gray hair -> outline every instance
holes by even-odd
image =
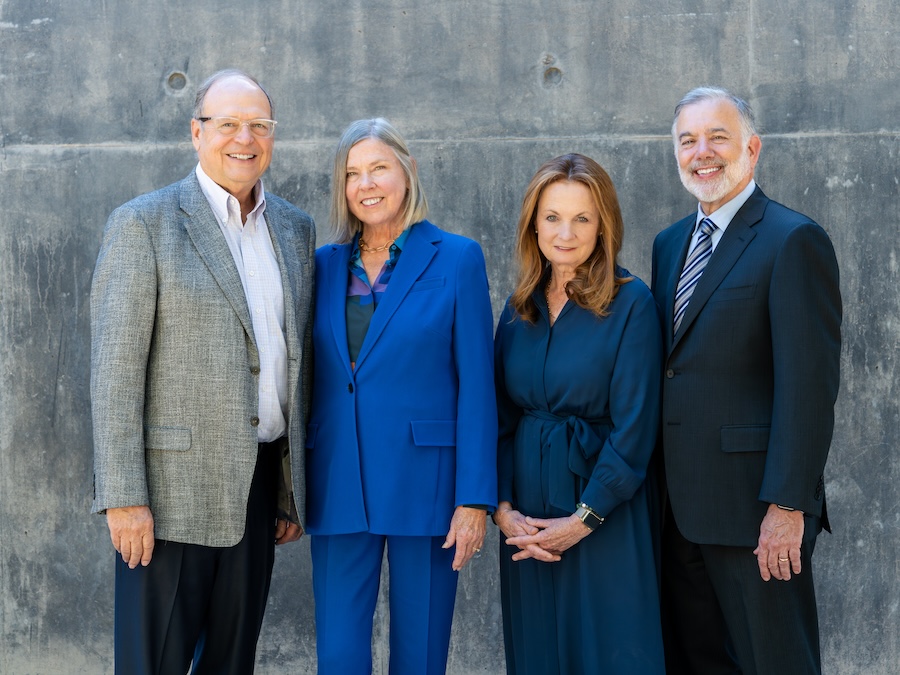
[[[425,218],[428,211],[427,201],[418,174],[416,165],[410,154],[407,144],[395,127],[387,119],[379,118],[357,120],[351,123],[343,133],[337,147],[334,158],[332,182],[332,196],[330,230],[330,240],[337,243],[349,243],[362,228],[362,223],[349,210],[346,197],[347,171],[348,156],[352,147],[363,140],[372,139],[380,141],[392,149],[405,175],[409,187],[406,197],[402,216],[404,228]]]
[[[268,101],[270,109],[270,115],[274,120],[274,106],[271,98],[265,88],[261,85],[257,79],[242,70],[234,68],[229,68],[215,72],[204,80],[197,89],[192,117],[198,120],[202,115],[202,108],[209,90],[219,80],[230,77],[238,77],[249,81],[258,87],[265,95]]]
[[[750,105],[743,99],[723,88],[707,86],[703,86],[691,90],[678,102],[675,108],[672,129],[672,135],[677,148],[676,128],[678,119],[681,112],[687,106],[706,101],[717,100],[724,100],[730,102],[738,110],[743,141],[748,141],[753,135],[758,135],[754,113]]]

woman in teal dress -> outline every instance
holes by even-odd
[[[661,337],[654,301],[646,285],[616,264],[623,236],[623,224],[614,187],[607,173],[592,159],[572,153],[549,161],[540,168],[526,189],[517,235],[518,282],[501,316],[495,340],[496,374],[499,409],[499,505],[494,518],[501,531],[501,591],[508,673],[516,675],[636,675],[664,673],[654,541],[652,492],[646,480],[658,424],[661,368]]]

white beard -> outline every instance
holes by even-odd
[[[703,203],[718,202],[726,196],[751,172],[752,168],[748,149],[745,147],[739,158],[735,161],[727,163],[720,159],[713,162],[694,162],[686,169],[679,167],[679,175],[682,183],[686,190]],[[693,172],[698,168],[710,166],[724,166],[724,171],[715,181],[703,181],[696,179]]]

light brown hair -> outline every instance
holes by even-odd
[[[523,320],[533,324],[539,315],[532,295],[544,279],[548,261],[538,246],[535,218],[541,195],[548,185],[561,181],[579,182],[588,188],[596,204],[600,219],[597,244],[587,260],[576,269],[575,277],[566,284],[566,293],[577,305],[601,317],[607,315],[607,309],[617,293],[619,286],[630,281],[631,277],[616,277],[616,260],[623,241],[624,227],[615,188],[607,172],[595,161],[583,155],[572,153],[551,159],[542,165],[531,180],[525,192],[518,224],[515,257],[518,268],[518,279],[509,303]]]

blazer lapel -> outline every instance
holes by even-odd
[[[184,219],[184,226],[200,256],[228,299],[248,335],[256,344],[245,294],[235,262],[224,236],[193,172],[180,186],[180,207],[186,215]]]
[[[323,305],[328,308],[330,326],[335,345],[341,361],[352,379],[354,373],[350,367],[349,349],[347,342],[346,306],[349,275],[349,263],[351,247],[349,244],[333,245],[326,264],[322,264],[322,272],[319,283],[327,284],[325,288],[317,287],[315,295],[323,300]],[[315,313],[319,316],[319,309]]]
[[[673,347],[675,347],[707,302],[712,294],[727,275],[756,234],[752,227],[762,219],[767,199],[760,189],[756,189],[730,222],[698,282],[689,302],[678,331],[674,336]]]
[[[373,316],[356,363],[357,372],[375,345],[393,315],[416,281],[430,264],[437,251],[436,243],[441,240],[440,231],[428,221],[422,221],[412,227],[385,293]]]

